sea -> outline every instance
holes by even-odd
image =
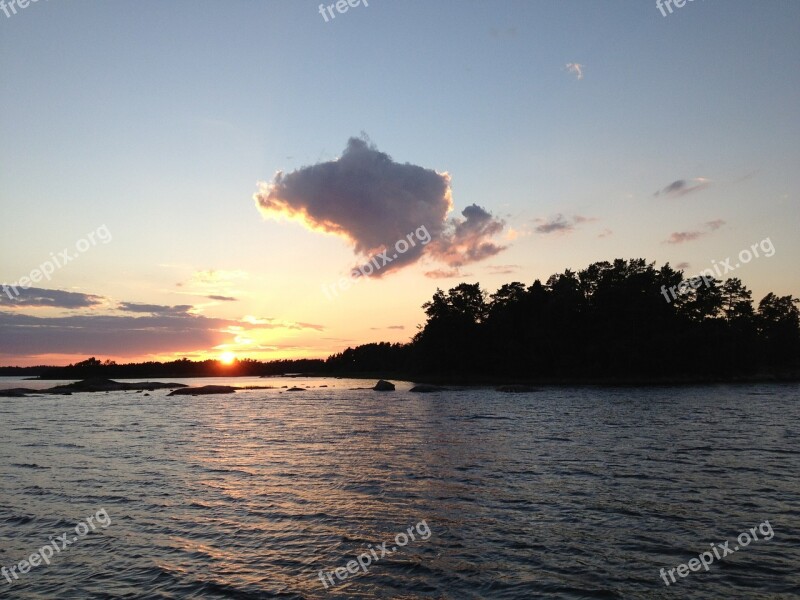
[[[0,599],[320,599],[324,598],[451,599],[800,599],[800,384],[758,384],[657,387],[544,387],[528,394],[502,394],[491,388],[452,389],[428,394],[410,393],[411,382],[396,381],[396,392],[373,392],[374,382],[344,378],[160,379],[192,385],[273,386],[226,395],[168,396],[169,389],[0,399]],[[61,383],[0,378],[0,388],[47,387]]]

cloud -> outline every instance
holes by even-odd
[[[575,75],[577,80],[582,80],[584,76],[583,74],[583,70],[585,67],[585,65],[578,63],[567,63],[564,68],[569,72]]]
[[[557,232],[571,231],[574,227],[574,225],[566,220],[563,215],[560,214],[544,222],[542,219],[536,219],[537,222],[541,222],[543,222],[534,229],[537,233],[546,234]]]
[[[223,342],[228,335],[224,331],[227,321],[199,316],[179,315],[120,316],[116,315],[90,315],[43,318],[15,313],[0,312],[0,354],[28,355],[60,353],[67,354],[110,354],[120,356],[133,356],[210,347]]]
[[[428,271],[424,273],[425,277],[433,279],[439,279],[461,277],[467,277],[472,274],[467,273],[463,273],[457,268],[452,269],[439,269]]]
[[[681,270],[685,270],[690,268],[690,263],[686,262],[681,262],[676,265],[676,269]]]
[[[474,204],[465,208],[462,212],[463,219],[451,219],[449,226],[438,238],[431,243],[428,252],[431,256],[451,267],[460,267],[495,255],[507,248],[487,240],[502,231],[505,223],[495,219],[489,212]]]
[[[718,219],[704,223],[705,231],[701,230],[697,230],[684,232],[673,232],[670,236],[664,243],[674,244],[678,244],[696,240],[709,234],[709,233],[717,230],[725,224],[724,220]]]
[[[573,231],[576,225],[585,223],[599,221],[594,217],[589,217],[576,215],[570,219],[565,218],[563,214],[558,214],[546,220],[541,218],[534,219],[535,222],[540,224],[533,229],[537,233],[543,234],[558,233],[565,233]]]
[[[286,325],[287,328],[292,329],[311,329],[317,331],[324,331],[325,327],[321,325],[302,322],[295,323],[291,323],[290,325]]]
[[[152,354],[180,353],[210,348],[234,341],[238,337],[251,331],[263,329],[304,329],[324,330],[322,326],[305,323],[282,322],[271,319],[260,322],[257,318],[250,321],[213,318],[172,310],[164,310],[157,314],[143,307],[153,308],[159,305],[134,305],[134,311],[151,314],[123,315],[84,315],[42,318],[14,312],[0,311],[0,355],[14,356],[52,354],[74,354],[127,356],[131,357]],[[176,309],[180,307],[160,307],[164,309]]]
[[[321,325],[301,322],[286,321],[273,318],[258,318],[251,315],[247,315],[242,320],[242,322],[251,325],[256,325],[265,328],[282,328],[294,330],[310,329],[318,331],[324,331],[325,327]]]
[[[26,289],[19,287],[4,286],[0,295],[0,305],[7,306],[47,307],[73,309],[93,307],[100,304],[105,300],[102,296],[80,293],[30,287]]]
[[[600,232],[597,237],[600,238],[604,238],[609,236],[613,234],[613,231],[607,228]]]
[[[687,242],[695,240],[707,234],[707,232],[691,231],[687,232],[674,232],[671,234],[669,239],[665,241],[665,243],[674,244],[678,244]]]
[[[191,283],[206,284],[214,284],[225,283],[237,280],[248,279],[247,272],[240,270],[221,270],[210,269],[197,271],[193,274],[190,280]]]
[[[695,192],[700,191],[706,188],[710,185],[711,181],[703,177],[700,177],[689,180],[676,180],[662,189],[653,194],[654,198],[663,195],[669,197],[680,197]]]
[[[264,218],[297,220],[312,230],[340,236],[349,242],[357,256],[370,258],[385,250],[393,251],[397,242],[415,234],[414,244],[387,263],[373,275],[379,277],[393,270],[413,264],[425,255],[453,266],[477,261],[502,251],[504,247],[495,245],[487,239],[502,230],[504,223],[474,204],[462,212],[463,218],[447,219],[452,207],[450,175],[407,163],[399,164],[364,139],[350,138],[341,158],[304,167],[286,174],[278,172],[270,183],[261,183],[254,199]],[[431,242],[423,244],[429,234]]]
[[[512,264],[513,265],[490,265],[486,267],[489,273],[493,275],[506,274],[511,274],[517,272],[521,266]]]
[[[125,302],[120,302],[117,309],[124,312],[143,313],[147,313],[155,315],[190,316],[188,311],[193,308],[191,305],[182,305],[170,306],[150,304],[145,304]]]
[[[241,270],[223,270],[208,269],[196,271],[190,276],[188,280],[176,283],[177,287],[185,287],[198,292],[194,295],[205,295],[209,294],[222,295],[229,295],[230,289],[236,282],[249,279],[249,274]]]
[[[505,240],[512,241],[519,237],[529,235],[529,231],[523,231],[517,230],[510,226],[505,236]]]
[[[236,301],[238,296],[244,293],[240,287],[241,283],[250,279],[250,274],[243,270],[205,269],[203,270],[194,270],[187,278],[177,282],[175,286],[180,289],[173,292],[180,295],[205,297],[211,300],[230,302]],[[184,269],[193,269],[193,267],[186,265],[161,265]]]
[[[238,320],[209,317],[191,313],[192,305],[173,306],[128,302],[121,302],[112,309],[119,311],[115,314],[84,314],[50,317],[39,317],[16,311],[0,310],[0,356],[18,358],[22,356],[61,355],[109,355],[122,357],[203,351],[228,343],[238,343],[250,333],[262,330],[324,331],[324,327],[316,324],[275,319],[261,319],[250,316]],[[52,290],[30,290],[37,303],[32,300],[27,306],[55,306],[47,300],[58,301],[58,306],[70,308],[90,307],[106,300],[100,296]]]

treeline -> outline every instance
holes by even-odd
[[[423,306],[428,321],[408,345],[373,344],[349,349],[326,360],[326,366],[350,372],[386,370],[428,377],[463,380],[497,377],[530,380],[629,380],[732,379],[757,375],[780,375],[797,377],[800,372],[800,314],[795,297],[768,294],[754,307],[751,293],[739,279],[684,279],[683,273],[665,265],[659,269],[642,259],[597,262],[578,272],[568,270],[550,277],[544,285],[539,279],[529,286],[519,282],[507,283],[490,296],[477,284],[462,283],[446,292],[439,290]],[[669,290],[676,287],[675,300]]]
[[[20,376],[39,377],[43,379],[84,379],[98,377],[114,379],[181,378],[223,376],[265,376],[322,371],[325,367],[325,361],[320,359],[282,360],[263,362],[249,359],[237,360],[228,366],[216,360],[194,361],[183,359],[167,362],[151,362],[120,364],[109,360],[101,361],[93,357],[83,361],[63,367],[42,366],[28,367],[0,367],[0,376]]]

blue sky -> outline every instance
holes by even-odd
[[[759,298],[767,292],[800,295],[798,219],[800,3],[694,0],[664,18],[652,1],[405,2],[373,0],[325,22],[316,1],[150,2],[39,0],[9,17],[0,12],[0,281],[13,284],[55,253],[105,224],[114,241],[94,247],[56,272],[44,288],[100,296],[103,302],[77,309],[60,306],[0,307],[40,318],[118,314],[118,302],[190,306],[193,314],[231,322],[204,347],[194,338],[163,351],[145,345],[131,349],[108,347],[104,357],[203,355],[225,350],[256,357],[324,356],[347,345],[379,340],[406,341],[424,318],[419,307],[439,287],[478,280],[490,291],[510,280],[528,281],[599,260],[636,257],[685,265],[692,274],[769,236],[775,247],[774,257],[756,259],[736,272]],[[331,302],[319,290],[348,272],[358,260],[348,240],[259,214],[253,199],[261,180],[340,157],[351,137],[362,134],[395,160],[450,174],[454,217],[474,203],[505,224],[494,240],[504,251],[460,268],[454,277],[435,279],[424,274],[454,269],[420,263],[348,290]],[[0,362],[23,362],[44,356],[63,362],[87,348],[79,343],[74,352],[0,347]],[[234,328],[261,321],[275,325],[234,341]],[[683,180],[683,194],[653,194]],[[206,301],[205,292],[237,298],[228,302]],[[682,243],[666,243],[674,233],[690,233]]]

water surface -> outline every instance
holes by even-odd
[[[13,582],[0,578],[0,598],[564,598],[799,598],[800,582],[800,385],[761,385],[660,388],[546,388],[535,394],[507,395],[485,389],[411,395],[403,382],[393,394],[351,389],[373,382],[335,379],[250,379],[233,379],[233,385],[275,385],[279,389],[242,391],[233,396],[167,397],[167,390],[0,399],[0,566],[10,567],[103,508],[112,520]],[[687,562],[716,543],[731,539],[768,519],[775,537],[758,541],[667,588],[658,572]],[[325,589],[318,575],[344,566],[367,549],[388,541],[423,520],[431,530],[430,538],[413,540],[360,573]],[[197,385],[229,381],[203,379],[178,381]],[[32,384],[5,378],[0,388]],[[304,392],[287,392],[282,385],[312,387]]]

